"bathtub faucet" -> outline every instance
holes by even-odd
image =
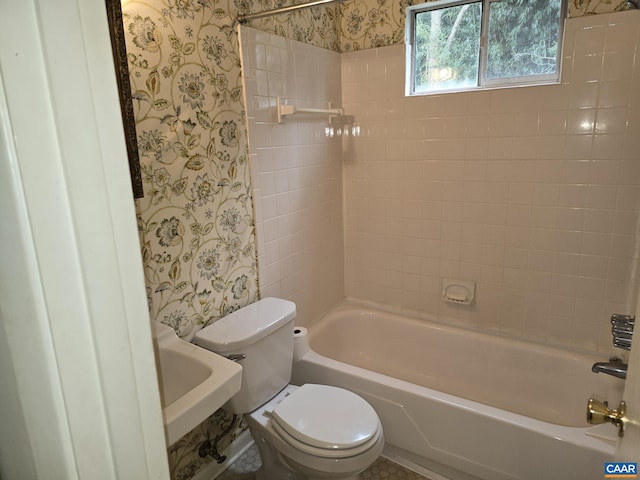
[[[616,357],[609,358],[609,362],[599,362],[595,363],[592,367],[592,372],[597,373],[605,373],[621,379],[626,379],[628,365],[621,360],[620,358]]]
[[[633,333],[635,324],[635,317],[630,315],[620,314],[613,314],[611,317],[611,331],[613,338],[613,345],[618,348],[630,350],[633,337]],[[602,372],[619,378],[626,379],[627,371],[627,366],[619,357],[611,357],[608,362],[597,362],[592,367],[592,372],[597,373]]]

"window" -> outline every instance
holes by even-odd
[[[407,91],[408,95],[457,90],[462,90],[498,86],[549,83],[559,82],[562,35],[565,10],[564,0],[438,0],[407,8],[407,54],[408,74]]]

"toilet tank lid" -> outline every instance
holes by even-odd
[[[293,302],[278,298],[268,297],[240,309],[216,321],[212,324],[202,329],[195,334],[194,342],[198,345],[214,352],[222,353],[241,349],[261,339],[296,317],[296,306]]]

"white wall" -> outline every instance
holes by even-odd
[[[167,478],[168,473],[160,404],[124,141],[104,1],[52,1],[27,0],[20,2],[3,2],[0,20],[0,208],[3,220],[0,236],[0,338],[2,365],[0,372],[0,476],[5,479],[22,478],[64,479]]]
[[[569,19],[565,39],[562,84],[405,98],[403,45],[343,54],[343,100],[345,109],[356,116],[364,134],[355,139],[344,161],[347,296],[470,327],[499,331],[540,341],[596,349],[610,349],[609,317],[613,312],[632,313],[635,305],[638,209],[640,205],[640,67],[638,43],[639,11]],[[447,303],[440,299],[442,277],[469,279],[477,281],[477,301],[471,308]]]
[[[275,110],[276,97],[283,97],[289,103],[306,108],[326,108],[331,101],[336,108],[341,103],[340,54],[246,27],[241,27],[242,60],[249,129],[249,140],[258,248],[260,297],[277,296],[295,301],[298,311],[296,323],[305,326],[344,298],[344,278],[341,141],[338,137],[328,138],[325,133],[329,118],[322,115],[286,117],[284,123],[278,125]]]
[[[321,137],[326,122],[288,119],[283,126],[275,123],[274,102],[278,95],[314,108],[340,96],[339,74],[322,77],[329,69],[313,69],[337,54],[255,31],[243,49],[247,78],[247,105],[258,236],[261,295],[279,295],[297,300],[306,324],[340,299],[340,170],[344,176],[344,223],[345,293],[349,297],[459,325],[496,331],[544,342],[596,350],[611,350],[608,319],[613,312],[632,312],[636,290],[636,238],[640,200],[640,67],[635,59],[640,12],[632,11],[568,19],[564,51],[562,84],[404,98],[404,54],[402,45],[342,54],[342,100],[345,113],[354,115],[361,135],[342,139],[342,166],[336,161],[335,142]],[[469,308],[441,301],[441,282],[446,276],[477,281],[476,303]]]

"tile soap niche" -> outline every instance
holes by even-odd
[[[471,305],[475,297],[475,281],[444,278],[442,284],[442,299],[445,301],[462,305]]]

